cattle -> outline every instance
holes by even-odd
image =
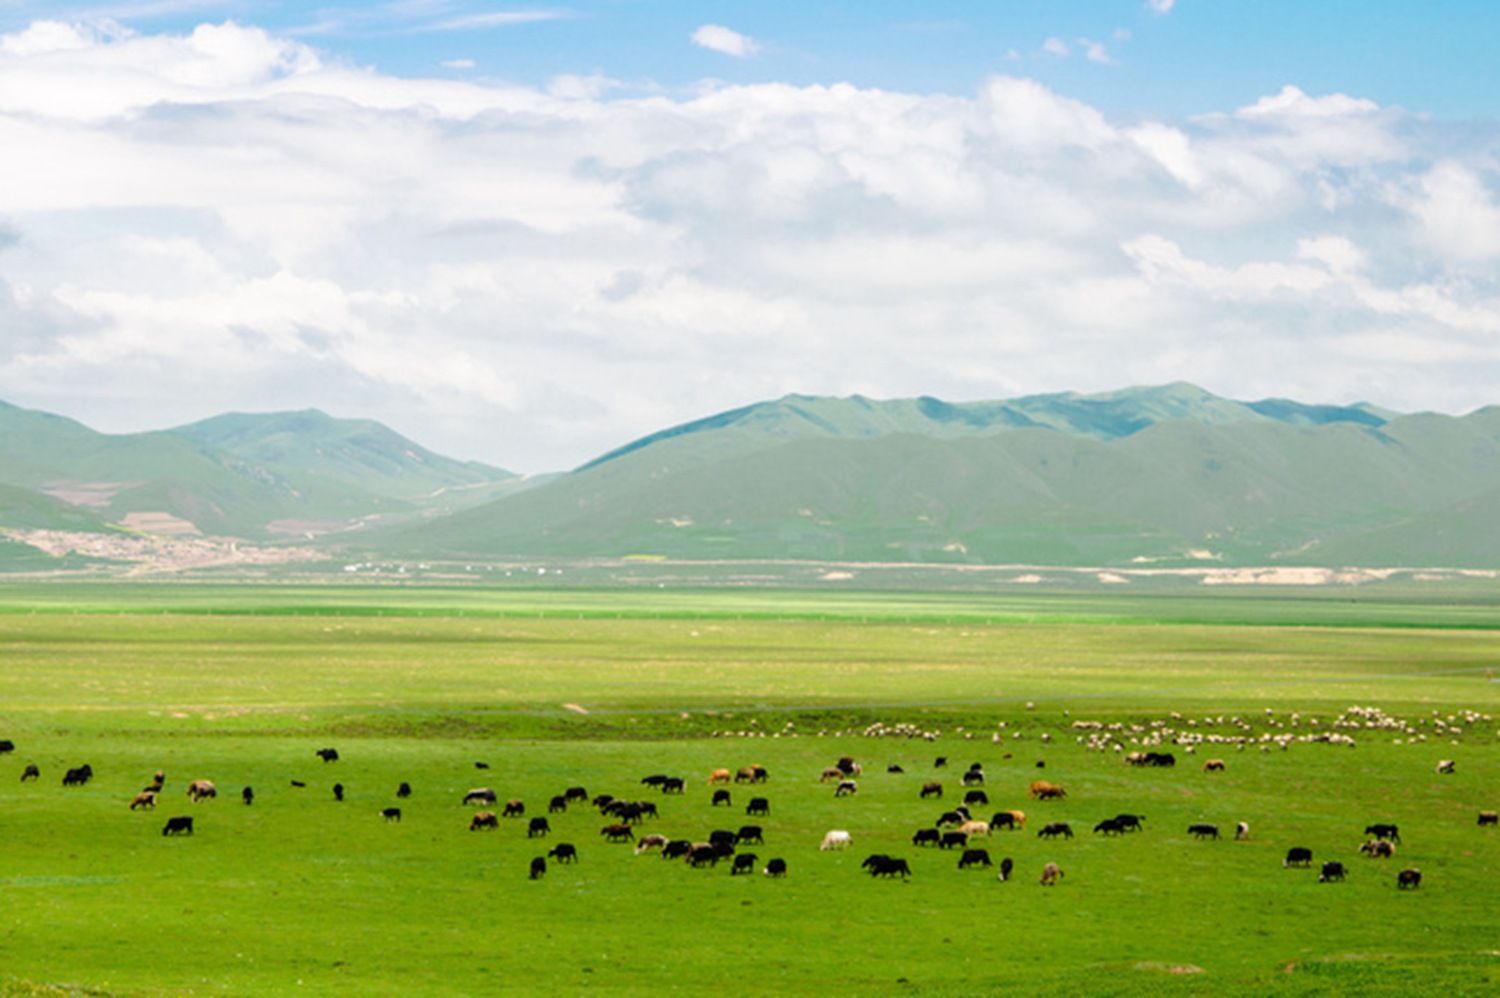
[[[335,783],[332,787],[332,792],[337,802],[338,801],[343,801],[345,789],[341,783]]]
[[[610,824],[602,828],[600,834],[611,842],[633,841],[635,836],[629,824]]]
[[[894,774],[899,774],[904,773],[904,768],[897,764],[892,764],[887,766],[887,773]]]
[[[567,788],[563,796],[569,803],[577,801],[588,801],[589,796],[585,788],[581,786],[574,786]]]
[[[66,770],[62,782],[62,786],[82,786],[88,783],[93,776],[92,765],[86,764],[83,766]]]
[[[380,815],[388,822],[400,822],[402,817],[401,809],[397,807],[388,807],[381,810]]]
[[[664,774],[653,774],[641,779],[640,784],[648,786],[653,786],[658,788],[670,778]]]
[[[999,868],[998,881],[1003,882],[1008,881],[1013,868],[1013,860],[1008,857],[1001,859]]]
[[[697,867],[707,864],[716,866],[721,857],[718,849],[710,843],[694,843],[690,848],[684,858],[690,866]]]
[[[616,798],[610,794],[604,793],[595,797],[592,802],[594,806],[602,810],[608,807]]]
[[[155,792],[149,791],[143,791],[135,795],[128,808],[133,811],[139,808],[154,809],[157,802],[157,796]]]
[[[566,812],[568,803],[567,799],[561,795],[556,795],[549,798],[548,814]]]
[[[972,866],[990,867],[993,865],[988,851],[982,848],[965,849],[961,855],[958,864],[958,870],[966,869]]]
[[[858,789],[856,782],[852,780],[843,780],[838,783],[833,796],[838,797],[852,795],[856,793]]]
[[[732,778],[731,770],[725,768],[719,768],[711,771],[707,781],[709,785],[720,783],[730,783]]]
[[[955,826],[961,825],[970,818],[970,814],[966,808],[961,807],[954,810],[943,812],[935,822],[936,827]]]
[[[550,825],[547,818],[542,816],[538,816],[530,819],[528,826],[528,838],[535,837],[546,837],[550,832]]]
[[[739,844],[753,842],[763,844],[763,830],[761,826],[757,825],[743,825],[736,834],[736,843]]]
[[[502,811],[502,817],[510,818],[515,817],[520,817],[525,815],[525,807],[524,802],[518,799],[509,799],[504,805]]]
[[[20,779],[21,782],[34,781],[39,779],[40,775],[39,767],[35,764],[28,764],[24,769]]]
[[[333,748],[324,748],[316,751],[316,754],[322,759],[325,764],[339,760],[339,754],[337,750]]]
[[[536,880],[545,875],[547,869],[546,858],[538,856],[533,858],[530,862],[529,873],[529,879]]]
[[[935,780],[924,783],[919,793],[919,799],[926,799],[930,797],[942,798],[943,794],[943,785]]]
[[[988,823],[980,820],[970,820],[959,826],[958,831],[963,832],[971,837],[989,837],[991,833],[990,827]]]
[[[1095,825],[1092,831],[1096,834],[1103,834],[1106,836],[1113,834],[1124,835],[1124,828],[1116,818],[1109,818],[1101,821]]]
[[[242,788],[241,794],[242,802],[247,806],[253,805],[255,794],[252,786],[246,786]]]
[[[15,745],[12,739],[0,739],[0,754],[12,752],[15,750]]]
[[[921,846],[924,845],[937,845],[940,839],[940,832],[935,828],[923,828],[917,830],[912,839],[913,845]]]
[[[1204,772],[1222,772],[1226,770],[1225,762],[1221,759],[1210,759],[1205,761],[1202,768]]]
[[[1063,872],[1055,862],[1048,862],[1044,868],[1038,883],[1044,886],[1054,886],[1058,880],[1064,876]]]
[[[469,827],[470,831],[486,829],[497,829],[499,824],[498,816],[492,811],[481,811],[473,814]]]
[[[764,797],[752,797],[746,806],[746,815],[757,815],[764,816],[769,814],[770,807],[769,800]]]
[[[306,788],[306,783],[302,781],[296,780],[291,780],[290,785],[295,788]]]
[[[886,876],[891,877],[899,875],[904,882],[910,874],[909,866],[905,860],[884,854],[875,854],[866,858],[861,865],[872,877],[879,877]]]
[[[168,819],[162,831],[162,836],[193,835],[193,818],[189,816],[176,816]]]
[[[1365,834],[1381,840],[1389,840],[1397,843],[1401,842],[1398,825],[1390,823],[1376,823],[1366,827]]]
[[[981,805],[985,806],[989,805],[990,801],[985,791],[976,789],[968,791],[963,798],[966,805]]]
[[[765,767],[759,764],[752,764],[751,766],[740,769],[736,775],[736,782],[762,783],[768,781],[768,772]]]
[[[1250,835],[1248,822],[1240,821],[1236,823],[1235,841],[1249,841]]]
[[[669,840],[665,835],[655,834],[649,834],[644,836],[638,841],[634,851],[638,855],[648,851],[654,848],[662,848],[666,846]]]
[[[1114,821],[1118,824],[1122,831],[1129,832],[1141,831],[1142,827],[1141,822],[1145,820],[1145,816],[1128,813],[1122,813],[1115,816]]]
[[[1495,811],[1479,811],[1477,823],[1480,827],[1500,824],[1500,814]]]
[[[1061,787],[1046,781],[1039,780],[1032,783],[1029,790],[1029,795],[1033,798],[1040,800],[1060,799],[1066,796],[1066,791]]]
[[[727,805],[731,805],[731,794],[729,790],[723,789],[714,790],[711,801],[711,806]]]
[[[824,851],[835,850],[840,850],[848,847],[852,842],[851,834],[846,830],[832,830],[825,834],[820,845],[820,850]]]
[[[845,775],[843,772],[835,767],[829,767],[822,770],[819,778],[819,782],[826,782],[832,780],[838,781],[843,779]]]
[[[669,840],[662,848],[661,854],[663,859],[673,859],[686,857],[691,850],[693,845],[689,840]]]
[[[163,770],[157,770],[153,776],[153,781],[151,785],[144,789],[160,791],[164,785],[165,779],[165,775]]]
[[[1436,772],[1441,775],[1450,775],[1454,774],[1456,765],[1455,760],[1449,759],[1442,759],[1436,765]]]
[[[731,875],[752,874],[757,860],[756,854],[752,853],[742,853],[734,857],[733,863],[730,871]]]
[[[1283,863],[1285,869],[1293,866],[1310,867],[1313,857],[1312,849],[1304,847],[1292,847],[1288,851]]]
[[[1376,839],[1367,841],[1359,847],[1359,851],[1365,854],[1370,858],[1393,858],[1395,851],[1395,844],[1390,841]]]
[[[966,846],[969,838],[968,834],[960,831],[950,831],[942,833],[938,843],[939,848],[946,849]]]
[[[991,829],[1003,827],[1015,830],[1024,828],[1026,817],[1025,812],[1014,810],[996,812],[990,820]]]
[[[465,806],[477,803],[494,805],[497,801],[497,792],[490,788],[476,788],[467,792],[462,801]]]
[[[1053,822],[1046,825],[1038,831],[1037,836],[1043,838],[1054,838],[1060,835],[1070,839],[1075,836],[1069,824],[1065,822]]]
[[[778,878],[786,875],[787,869],[785,860],[781,858],[774,858],[769,860],[767,865],[763,871],[763,874],[770,877]]]
[[[934,768],[944,768],[947,764],[947,758],[944,756],[937,756],[934,761]]]
[[[1198,823],[1189,826],[1187,832],[1198,839],[1211,838],[1216,840],[1220,838],[1219,829],[1216,824]]]
[[[982,785],[985,781],[984,771],[978,768],[971,768],[965,772],[961,778],[961,782],[965,787]]]
[[[205,799],[211,799],[216,797],[216,788],[212,782],[204,779],[198,779],[190,782],[186,789],[186,794],[194,804]]]
[[[721,850],[721,854],[728,855],[732,853],[737,842],[737,837],[736,833],[728,830],[718,829],[710,832],[708,838],[708,842]]]
[[[1152,752],[1141,753],[1137,752],[1126,755],[1126,761],[1131,764],[1137,766],[1166,767],[1174,767],[1176,761],[1173,753]]]
[[[476,761],[474,764],[474,768],[481,770],[488,770],[490,767],[488,763],[483,761]]]
[[[844,755],[835,763],[835,767],[845,776],[859,776],[862,770],[859,764],[854,760],[852,756]]]
[[[682,794],[685,790],[685,782],[683,778],[677,777],[668,777],[660,786],[661,792],[665,794]]]
[[[1415,889],[1419,887],[1422,879],[1422,875],[1420,871],[1414,868],[1407,868],[1399,872],[1397,876],[1397,883],[1398,889]]]
[[[578,860],[577,848],[572,844],[563,842],[558,844],[548,851],[547,857],[555,859],[560,863],[572,863]]]
[[[1340,861],[1326,861],[1322,866],[1319,878],[1320,883],[1343,881],[1347,871]]]

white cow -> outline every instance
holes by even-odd
[[[822,851],[847,848],[852,842],[851,834],[844,830],[831,830],[824,837],[820,847]]]

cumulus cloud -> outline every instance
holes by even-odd
[[[691,36],[692,42],[699,47],[738,58],[744,58],[756,54],[759,50],[757,43],[751,38],[724,26],[715,24],[705,24],[696,29]]]
[[[1170,13],[1175,5],[1175,0],[1147,0],[1147,6],[1153,12],[1159,15],[1164,15]]]
[[[228,23],[173,36],[42,23],[0,40],[0,398],[65,413],[110,430],[172,425],[230,409],[320,408],[381,419],[437,449],[535,472],[567,467],[662,426],[789,391],[982,398],[1045,390],[1092,390],[1184,378],[1236,397],[1283,395],[1451,411],[1496,401],[1500,181],[1485,137],[1353,97],[1283,90],[1249,106],[1189,120],[1120,119],[1024,77],[993,76],[968,97],[834,86],[712,86],[688,96],[640,95],[604,77],[561,77],[544,88],[390,76],[333,61],[305,43]]]

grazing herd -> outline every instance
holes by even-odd
[[[657,801],[624,799],[603,793],[591,799],[583,786],[572,786],[548,799],[548,815],[566,815],[573,804],[591,803],[605,821],[597,834],[607,844],[632,843],[636,856],[652,852],[694,868],[714,867],[727,858],[731,877],[753,873],[760,864],[758,853],[741,851],[744,845],[765,846],[767,832],[764,824],[743,824],[737,830],[717,829],[700,838],[673,838],[661,833],[636,834],[643,821],[660,817]],[[1019,832],[1026,827],[1027,813],[1017,809],[995,810],[988,821],[972,816],[970,807],[989,805],[984,768],[976,761],[961,775],[965,803],[942,812],[932,825],[919,827],[911,837],[912,846],[958,851],[957,869],[995,869],[989,849],[977,844],[998,832]],[[461,795],[461,806],[477,808],[467,820],[470,832],[500,830],[505,819],[525,819],[527,839],[548,837],[554,831],[547,815],[526,816],[526,804],[520,799],[501,800],[493,787],[477,787]],[[737,769],[722,767],[709,770],[710,808],[733,807],[731,787],[738,784],[761,786],[770,780],[766,767],[757,764]],[[1366,826],[1357,853],[1373,860],[1393,859],[1402,840],[1397,824],[1379,821]],[[849,755],[822,771],[819,780],[835,782],[834,797],[853,797],[858,791],[862,767]],[[872,879],[907,880],[914,874],[906,857],[874,852],[859,865]],[[1144,833],[1146,815],[1122,812],[1094,823],[1092,833],[1107,839]],[[580,860],[576,845],[560,841],[529,863],[530,880],[545,877],[549,862],[572,865]],[[129,811],[154,810],[162,798],[166,775],[159,769],[151,782],[129,799]],[[1071,800],[1065,787],[1047,780],[1033,780],[1027,796],[1040,804]],[[657,773],[640,779],[640,784],[667,796],[685,794],[687,779]],[[1076,838],[1071,822],[1048,819],[1036,832],[1036,838],[1052,843]],[[1130,753],[1124,760],[1132,766],[1171,768],[1177,762],[1171,753]],[[819,851],[834,852],[850,849],[856,835],[845,828],[824,833]],[[195,805],[218,797],[214,782],[200,778],[186,783],[185,796]],[[180,814],[167,819],[160,833],[164,838],[194,835],[194,817]],[[1340,883],[1350,872],[1340,859],[1326,859],[1319,867],[1318,883]],[[1312,868],[1314,850],[1298,845],[1286,850],[1283,868]],[[1194,821],[1185,832],[1197,841],[1221,839],[1219,824]],[[95,776],[88,764],[64,771],[64,787],[83,787]],[[1409,866],[1396,873],[1396,887],[1413,891],[1422,885],[1422,872]],[[923,780],[916,796],[921,801],[944,798],[945,788],[940,780]],[[745,815],[764,818],[771,814],[771,797],[755,796],[748,799]],[[1055,887],[1065,875],[1057,861],[1044,864],[1038,883]],[[787,876],[786,859],[774,856],[760,871],[771,879]],[[377,812],[387,823],[400,824],[403,809],[388,805]],[[1011,880],[1015,861],[1005,856],[999,860],[997,880]],[[339,751],[328,746],[313,753],[326,764],[339,761]],[[1477,822],[1480,827],[1500,824],[1495,810],[1482,810]],[[35,764],[25,766],[21,782],[36,782],[42,774]],[[1249,842],[1249,823],[1236,822],[1234,840]],[[1211,759],[1203,765],[1204,772],[1222,773],[1226,768],[1222,760]],[[395,795],[400,801],[412,797],[412,784],[401,781]],[[247,785],[240,793],[245,806],[255,803],[255,791]],[[1441,760],[1437,773],[1453,774],[1453,760]],[[334,783],[335,800],[344,800],[343,784]],[[886,774],[902,775],[902,766],[889,765]],[[947,758],[938,757],[933,768],[944,768]]]

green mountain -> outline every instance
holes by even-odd
[[[489,500],[518,481],[506,471],[441,458],[372,422],[335,420],[318,413],[227,416],[178,430],[116,435],[101,434],[67,418],[0,403],[0,528],[90,530],[126,528],[168,533],[217,535],[266,540],[334,531],[378,517],[413,517]]]
[[[1322,406],[1279,400],[1245,403],[1220,398],[1189,385],[1171,385],[1088,396],[1067,393],[961,406],[928,399],[885,401],[792,397],[728,412],[651,435],[525,493],[402,533],[392,541],[412,551],[445,551],[467,555],[663,555],[686,558],[777,558],[1081,565],[1184,564],[1210,559],[1229,564],[1500,566],[1500,539],[1461,543],[1463,529],[1484,530],[1485,517],[1500,504],[1500,410],[1487,409],[1462,418],[1390,413],[1367,406]]]

